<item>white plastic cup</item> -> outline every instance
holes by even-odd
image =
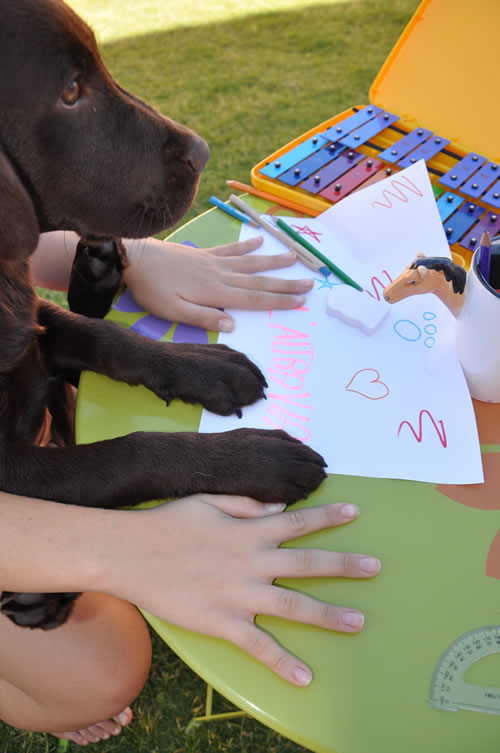
[[[472,397],[481,401],[495,403],[500,402],[500,294],[486,281],[479,268],[479,247],[474,254],[466,282],[464,303],[456,322],[456,348]]]

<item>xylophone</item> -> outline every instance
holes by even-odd
[[[446,137],[423,127],[408,128],[397,115],[374,105],[370,105],[353,107],[315,127],[260,162],[252,169],[252,183],[256,188],[286,199],[302,205],[312,213],[320,213],[356,190],[393,175],[393,191],[400,194],[404,186],[398,185],[397,172],[421,159],[425,160],[443,225],[454,261],[467,268],[484,229],[492,236],[500,233],[500,166],[479,153],[458,151]]]
[[[353,107],[316,126],[258,163],[252,170],[251,180],[256,189],[300,205],[310,214],[320,213],[353,192],[390,175],[394,175],[393,192],[398,194],[398,172],[420,158],[425,160],[440,214],[454,260],[467,268],[484,229],[492,236],[500,232],[500,143],[498,136],[500,106],[494,94],[500,88],[500,70],[496,45],[485,32],[500,25],[500,0],[482,0],[474,6],[454,0],[422,0],[373,82],[369,94],[369,104]]]

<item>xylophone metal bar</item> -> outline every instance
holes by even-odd
[[[493,184],[490,188],[481,198],[482,201],[488,204],[497,209],[500,209],[500,179]]]
[[[362,126],[383,112],[382,108],[370,105],[354,113],[335,125],[327,129],[322,135],[322,137],[334,143],[340,140],[356,129]]]
[[[353,167],[365,157],[363,153],[353,150],[349,150],[342,153],[337,159],[327,165],[305,181],[299,187],[314,194],[318,194],[324,189]]]
[[[426,141],[433,135],[431,130],[420,128],[416,128],[407,135],[395,142],[389,147],[379,154],[379,158],[392,164],[397,162],[422,143]]]
[[[321,196],[335,203],[346,196],[366,181],[370,176],[384,168],[384,163],[380,160],[375,160],[372,158],[367,158],[350,170],[341,177],[338,182],[332,183],[324,190],[320,192]]]
[[[464,157],[446,173],[438,179],[440,184],[452,189],[457,189],[475,172],[487,161],[487,159],[475,153],[471,152]]]
[[[492,185],[499,176],[498,164],[491,162],[486,162],[483,166],[466,181],[460,188],[460,192],[475,199],[479,199],[482,194]]]
[[[338,157],[341,153],[346,151],[346,147],[340,144],[330,144],[318,151],[303,161],[295,164],[286,172],[278,178],[280,181],[288,185],[293,187],[304,181],[307,178]]]
[[[450,143],[449,139],[446,139],[440,136],[433,136],[433,137],[401,160],[397,163],[399,167],[403,168],[410,166],[419,160],[423,159],[428,162],[444,149]]]
[[[479,218],[483,215],[485,211],[483,207],[469,202],[465,202],[454,215],[447,219],[445,223],[443,224],[449,245],[452,245],[460,240],[464,234],[474,226]]]
[[[489,211],[485,215],[481,217],[478,223],[472,227],[466,235],[461,240],[459,245],[471,252],[475,251],[483,232],[488,231],[491,237],[492,237],[500,232],[500,215],[494,212]]]
[[[399,120],[399,116],[388,112],[382,112],[382,113],[358,129],[340,140],[342,144],[353,149],[357,148],[365,143],[394,123]]]

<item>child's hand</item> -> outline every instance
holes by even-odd
[[[256,614],[265,614],[337,631],[356,633],[363,627],[364,617],[358,610],[325,603],[303,593],[274,584],[275,578],[370,578],[378,573],[381,564],[369,555],[335,552],[311,548],[280,548],[281,543],[320,530],[341,526],[355,519],[359,511],[355,505],[333,504],[281,512],[249,498],[224,495],[200,494],[167,503],[153,509],[114,513],[113,542],[103,551],[105,578],[97,587],[135,603],[164,620],[203,634],[220,637],[232,642],[292,684],[307,685],[312,676],[308,667],[255,624]],[[132,531],[135,539],[131,541],[126,531]]]
[[[186,245],[164,242],[154,239],[125,241],[129,255],[130,264],[123,274],[123,279],[133,293],[135,300],[149,312],[160,317],[218,331],[232,331],[234,322],[228,314],[220,311],[223,307],[258,310],[297,308],[305,301],[304,295],[312,288],[313,279],[291,280],[259,276],[254,273],[291,266],[296,260],[294,253],[285,253],[277,256],[247,255],[261,245],[262,237],[242,242],[236,242],[208,249],[198,249]]]

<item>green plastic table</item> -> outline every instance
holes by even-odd
[[[382,559],[382,571],[375,580],[307,579],[282,582],[327,602],[360,608],[367,618],[361,634],[346,635],[270,617],[258,617],[258,623],[312,668],[315,680],[305,690],[291,686],[237,648],[222,640],[198,635],[145,614],[151,625],[178,655],[211,686],[243,710],[285,736],[318,753],[498,753],[500,742],[500,627],[500,559],[500,405],[475,404],[485,468],[485,484],[470,486],[439,486],[423,483],[332,475],[304,504],[315,505],[337,501],[359,503],[361,518],[345,527],[312,535],[292,543],[341,551],[367,552]],[[198,428],[202,409],[175,401],[168,407],[143,387],[131,387],[88,372],[81,379],[77,408],[77,442],[90,442],[139,430],[192,431]],[[206,247],[238,239],[240,223],[214,208],[180,229],[170,239]],[[146,316],[146,312],[127,313],[114,309],[108,317],[128,328]],[[250,196],[248,201],[261,212],[271,205]],[[175,341],[175,323],[163,339]],[[208,332],[207,342],[215,342],[217,334]],[[430,704],[431,684],[437,708]],[[473,708],[450,710],[461,703]]]

